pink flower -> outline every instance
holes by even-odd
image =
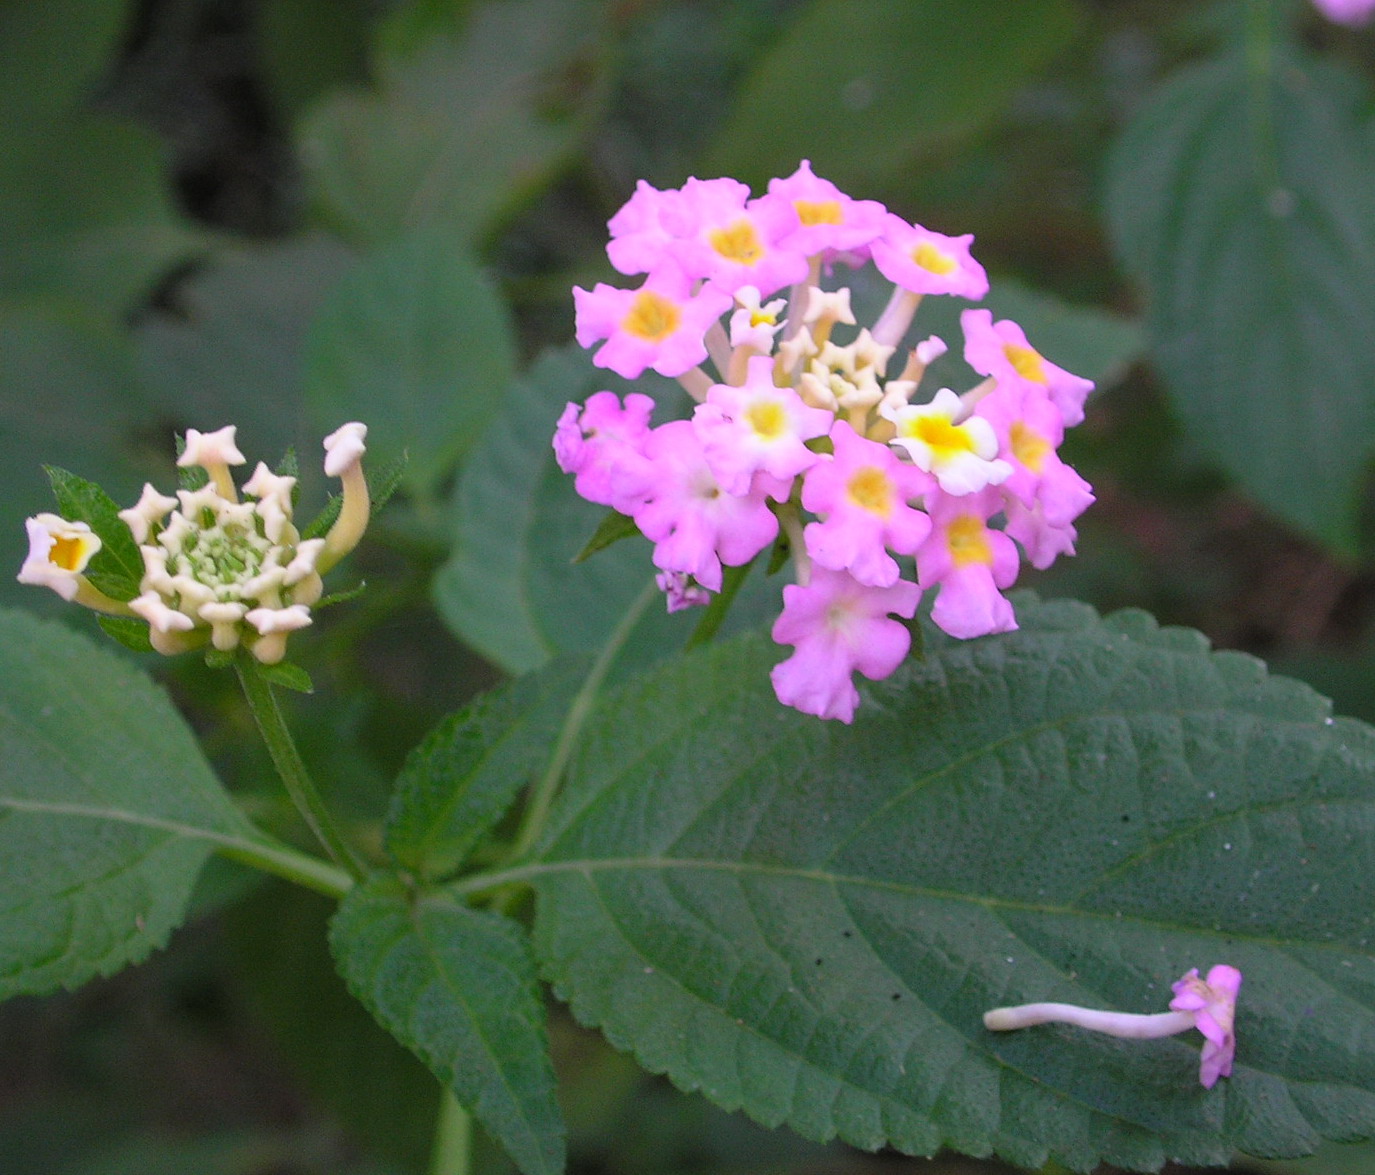
[[[910,633],[905,625],[888,617],[892,614],[911,619],[921,596],[916,585],[900,579],[883,588],[862,584],[845,572],[816,567],[807,586],[789,585],[783,588],[784,609],[772,629],[774,641],[795,646],[795,652],[772,669],[771,678],[779,701],[809,714],[851,722],[859,697],[851,676],[856,670],[873,681],[888,677],[910,650]]]
[[[626,469],[614,482],[615,492],[624,500],[641,531],[656,544],[652,562],[663,571],[686,573],[711,592],[721,589],[722,565],[741,566],[774,541],[778,530],[777,518],[769,508],[763,488],[755,488],[746,496],[726,494],[708,465],[699,439],[690,421],[672,421],[650,432],[642,448],[646,460],[634,469]]]
[[[1060,412],[1065,426],[1078,425],[1083,419],[1083,405],[1094,384],[1059,367],[1047,360],[1029,344],[1021,327],[1008,319],[993,323],[991,311],[984,309],[971,309],[961,313],[961,324],[965,337],[964,358],[976,372],[994,378],[999,387],[1014,392],[1026,388],[1043,389]]]
[[[665,247],[674,236],[664,222],[681,221],[681,192],[676,189],[661,191],[641,179],[637,184],[635,192],[608,223],[611,237],[606,250],[614,268],[626,275],[651,272],[659,267],[666,258]]]
[[[723,179],[704,181],[689,178],[682,190],[682,214],[669,223],[677,238],[669,242],[666,249],[691,278],[706,278],[711,286],[730,293],[746,285],[756,287],[761,298],[807,277],[808,259],[800,250],[784,247],[780,241],[797,222],[791,208],[769,201],[748,202],[749,189],[738,181]]]
[[[897,582],[900,568],[886,550],[913,555],[930,533],[931,519],[908,503],[922,496],[933,485],[929,476],[913,466],[902,463],[888,447],[858,436],[846,421],[837,421],[831,430],[834,458],[813,465],[803,477],[802,506],[825,518],[807,525],[803,533],[807,551],[819,566],[837,571],[847,570],[862,583],[880,588]]]
[[[1313,0],[1316,7],[1330,20],[1350,26],[1355,27],[1367,24],[1375,13],[1375,0]]]
[[[593,358],[594,364],[611,370],[628,379],[638,378],[648,367],[667,377],[680,376],[706,359],[705,333],[732,305],[731,296],[707,286],[694,296],[688,277],[672,267],[652,273],[638,290],[623,290],[599,282],[591,292],[575,287],[576,339],[585,348],[601,340],[607,340]]]
[[[693,424],[702,441],[707,461],[727,493],[747,494],[754,474],[760,470],[788,482],[822,458],[807,447],[804,441],[827,434],[835,419],[831,412],[807,406],[792,388],[779,387],[773,382],[774,360],[769,356],[755,356],[749,360],[747,377],[743,386],[713,385],[705,402],[694,411]]]
[[[1205,981],[1200,979],[1196,967],[1172,985],[1175,996],[1168,1006],[1173,1010],[1193,1013],[1194,1026],[1205,1036],[1200,1065],[1200,1081],[1204,1088],[1212,1088],[1220,1076],[1231,1076],[1235,1051],[1234,1019],[1236,1002],[1242,979],[1240,971],[1232,966],[1220,964],[1211,968]]]
[[[792,176],[769,181],[767,196],[761,197],[759,203],[778,202],[791,209],[793,228],[781,239],[781,246],[809,255],[838,252],[855,253],[866,248],[883,230],[887,212],[880,202],[853,200],[832,183],[813,174],[809,161],[804,160]]]
[[[883,236],[873,242],[871,250],[874,263],[884,276],[902,288],[916,294],[952,294],[978,301],[988,293],[989,284],[984,268],[969,254],[973,234],[951,237],[908,222],[892,213],[888,215]]]
[[[1060,412],[1042,389],[1026,389],[1021,396],[998,389],[980,401],[975,413],[990,423],[997,437],[1000,456],[1010,464],[1012,474],[1002,484],[1004,490],[1028,509],[1038,508],[1049,525],[1063,527],[1074,521],[1094,500],[1091,488],[1081,476],[1061,460],[1057,451],[1064,435],[1064,423]]]
[[[930,506],[933,530],[916,555],[919,583],[923,588],[940,587],[932,613],[933,623],[959,640],[1017,628],[1014,611],[1000,591],[1014,584],[1020,565],[1015,545],[1004,533],[987,527],[987,520],[1002,507],[997,490],[988,489],[961,497],[939,496]]]
[[[649,420],[655,404],[651,397],[638,393],[627,395],[623,409],[619,398],[609,391],[600,391],[589,397],[584,408],[569,402],[558,422],[553,442],[557,462],[565,473],[574,474],[576,492],[586,500],[626,511],[614,489],[617,470],[641,461],[640,449],[649,434]]]

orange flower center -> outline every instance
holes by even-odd
[[[940,276],[947,276],[958,267],[955,259],[929,242],[923,242],[912,251],[912,260],[920,267]]]
[[[751,222],[745,218],[741,218],[728,227],[714,230],[707,235],[713,249],[725,259],[745,265],[754,265],[763,257],[765,250]]]
[[[1048,440],[1031,429],[1022,421],[1016,421],[1011,426],[1009,433],[1011,448],[1016,459],[1034,473],[1038,474],[1042,472],[1047,456],[1052,450],[1052,446]]]
[[[1005,343],[1003,350],[1006,357],[1016,372],[1023,378],[1044,385],[1047,381],[1043,358],[1033,349]]]
[[[860,470],[852,476],[847,486],[847,495],[852,503],[880,517],[887,517],[891,512],[895,487],[885,473],[877,467],[869,466]]]
[[[946,539],[952,559],[958,568],[977,563],[988,565],[992,563],[992,551],[984,521],[974,514],[965,514],[959,516],[948,525]]]
[[[794,204],[801,225],[809,227],[822,224],[837,225],[843,223],[842,210],[839,202],[834,200],[822,201],[814,201],[796,200]]]
[[[650,342],[660,342],[678,329],[681,321],[681,313],[677,305],[664,296],[649,290],[642,290],[636,295],[627,314],[621,323],[622,330]]]

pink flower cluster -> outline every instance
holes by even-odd
[[[1329,20],[1357,28],[1370,22],[1375,15],[1375,0],[1313,0],[1315,5]]]
[[[912,402],[927,366],[947,350],[934,336],[905,352],[896,376],[887,373],[926,294],[983,299],[989,283],[965,236],[951,237],[908,222],[876,202],[851,199],[803,163],[791,177],[773,180],[758,198],[735,179],[692,180],[665,192],[643,183],[610,222],[610,262],[624,275],[645,275],[638,288],[575,289],[577,338],[598,364],[632,380],[649,369],[679,380],[697,402],[692,418],[651,426],[652,399],[603,391],[565,409],[553,440],[557,459],[583,497],[628,515],[651,541],[670,609],[704,603],[721,588],[723,566],[743,566],[785,535],[795,564],[797,582],[786,587],[773,638],[795,649],[771,674],[779,700],[805,712],[850,722],[859,698],[852,679],[855,670],[876,681],[892,673],[910,649],[909,620],[924,590],[936,592],[932,619],[960,639],[1016,628],[1014,611],[1002,592],[1016,580],[1022,556],[1041,569],[1075,548],[1074,521],[1092,500],[1091,488],[1056,455],[1066,427],[1080,422],[1091,383],[1054,365],[1034,349],[1019,326],[978,308],[963,311],[964,358],[985,379],[961,395],[943,387],[926,403]],[[887,306],[870,329],[856,324],[848,290],[830,278],[838,267],[870,263],[895,287]]]

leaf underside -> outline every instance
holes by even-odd
[[[1086,607],[1019,600],[1020,632],[961,644],[929,633],[927,656],[872,689],[851,728],[785,711],[772,700],[767,671],[779,652],[750,637],[714,647],[607,701],[589,727],[531,874],[539,891],[535,948],[547,975],[577,1016],[682,1087],[809,1137],[927,1154],[943,1146],[1038,1167],[1051,1157],[1085,1172],[1101,1161],[1148,1171],[1170,1159],[1220,1165],[1236,1150],[1275,1157],[1308,1153],[1324,1138],[1351,1140],[1375,1133],[1375,788],[1375,738],[1363,724],[1329,718],[1325,700],[1242,655],[1210,652],[1197,633],[1159,629],[1140,612],[1100,619]],[[1163,1011],[1180,974],[1222,961],[1244,971],[1236,1074],[1209,1092],[1198,1086],[1198,1035],[1131,1043],[1059,1025],[995,1035],[982,1028],[981,1013],[994,1006],[1047,999],[1132,1011]]]

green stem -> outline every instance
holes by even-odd
[[[721,591],[715,595],[707,606],[697,626],[684,645],[685,652],[707,643],[713,638],[723,622],[735,598],[752,568],[754,559],[742,566],[724,567]]]
[[[542,830],[568,761],[609,669],[648,605],[660,593],[652,580],[629,607],[607,640],[569,708],[544,772],[532,791],[506,860],[519,860],[532,848]]]
[[[254,840],[250,841],[228,841],[218,844],[216,850],[220,855],[282,878],[335,899],[342,899],[353,887],[355,879],[343,870],[320,859],[275,842]]]
[[[468,1175],[470,1167],[471,1139],[471,1118],[452,1092],[446,1087],[443,1092],[437,1122],[429,1175]]]
[[[332,859],[355,879],[361,879],[367,871],[343,836],[310,777],[287,726],[270,683],[263,676],[257,662],[242,652],[235,660],[235,667],[246,699],[278,773],[289,795],[310,828]]]

